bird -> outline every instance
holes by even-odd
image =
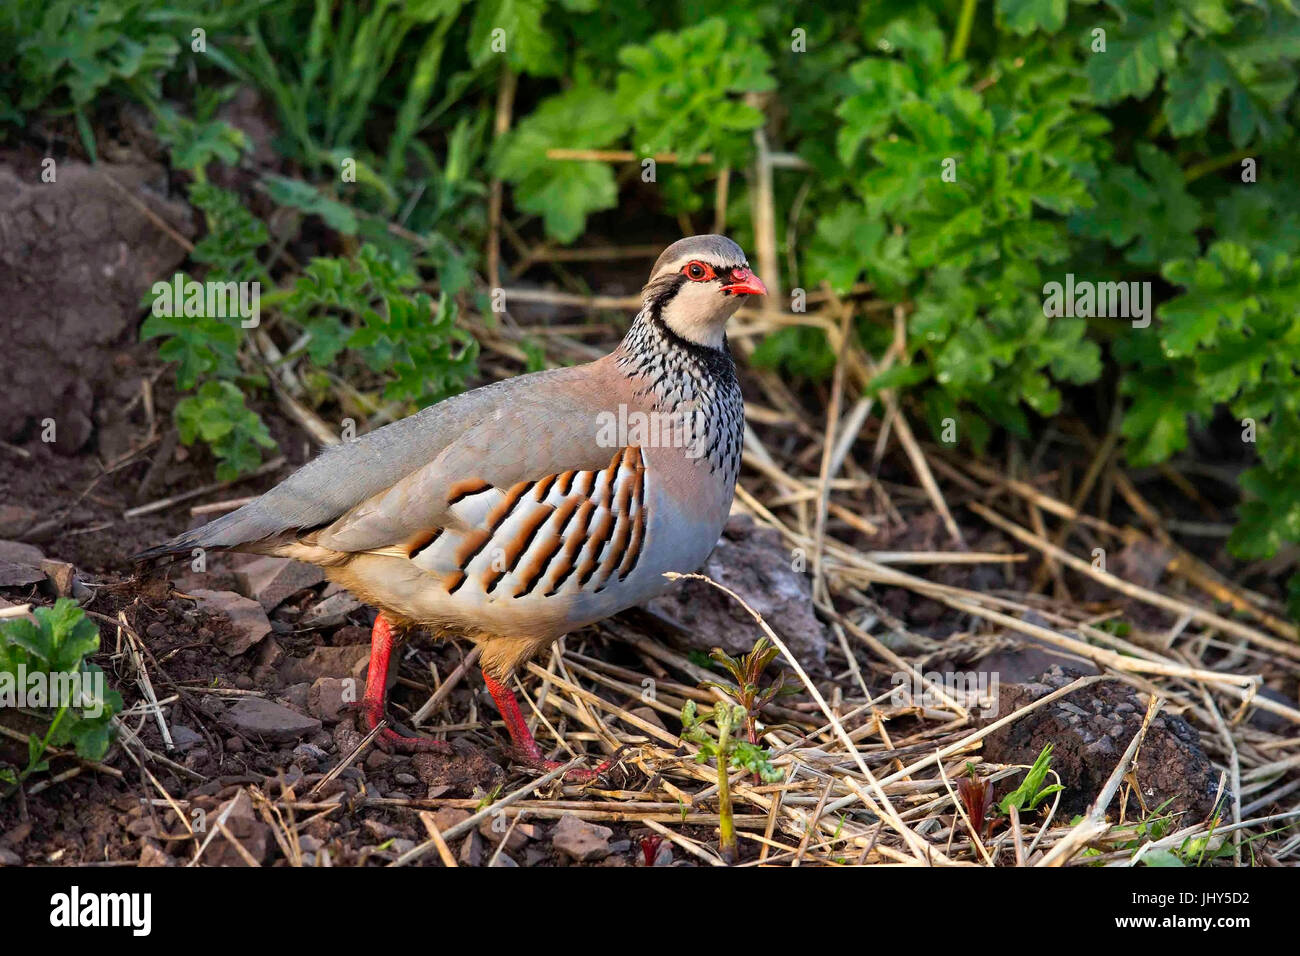
[[[616,349],[591,363],[519,375],[456,395],[366,434],[327,448],[281,483],[242,507],[135,556],[141,563],[202,549],[274,555],[319,565],[330,579],[376,609],[361,713],[371,732],[385,719],[387,676],[394,647],[415,630],[470,639],[479,647],[482,678],[504,721],[516,762],[546,772],[561,765],[545,757],[507,683],[519,667],[565,634],[655,597],[671,584],[666,572],[695,572],[712,552],[730,512],[743,444],[744,404],[725,325],[746,299],[768,293],[738,244],[723,235],[695,235],[671,243],[657,259],[641,292],[642,305]],[[386,725],[376,739],[384,749],[403,752],[446,751],[446,742],[405,735]],[[592,770],[577,769],[568,778],[591,780],[609,768],[608,760]]]

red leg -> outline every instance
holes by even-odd
[[[484,681],[503,719],[521,762],[534,768],[549,772],[563,765],[559,762],[545,759],[542,751],[526,722],[513,692],[483,669]],[[591,782],[611,767],[611,761],[605,761],[593,770],[574,769],[564,775],[567,781]]]
[[[381,612],[376,618],[372,630],[371,649],[366,688],[362,706],[367,726],[371,731],[385,717],[387,677],[394,640],[391,624]],[[429,738],[404,737],[389,727],[383,730],[375,742],[383,749],[405,752],[449,751],[449,744]]]

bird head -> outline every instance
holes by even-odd
[[[723,345],[726,322],[738,309],[747,296],[767,294],[766,286],[750,269],[743,250],[729,238],[719,235],[699,235],[682,239],[669,246],[656,261],[642,295],[647,308],[655,312],[672,332],[698,345],[719,348]]]

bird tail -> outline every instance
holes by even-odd
[[[161,544],[144,550],[132,556],[133,562],[148,562],[176,555],[189,554],[196,548],[207,550],[228,550],[251,544],[274,535],[283,529],[279,522],[270,517],[260,497],[236,510],[198,527],[187,531]]]

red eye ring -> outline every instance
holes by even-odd
[[[686,277],[692,281],[707,281],[716,278],[714,270],[706,263],[694,259],[683,267],[682,272]]]

